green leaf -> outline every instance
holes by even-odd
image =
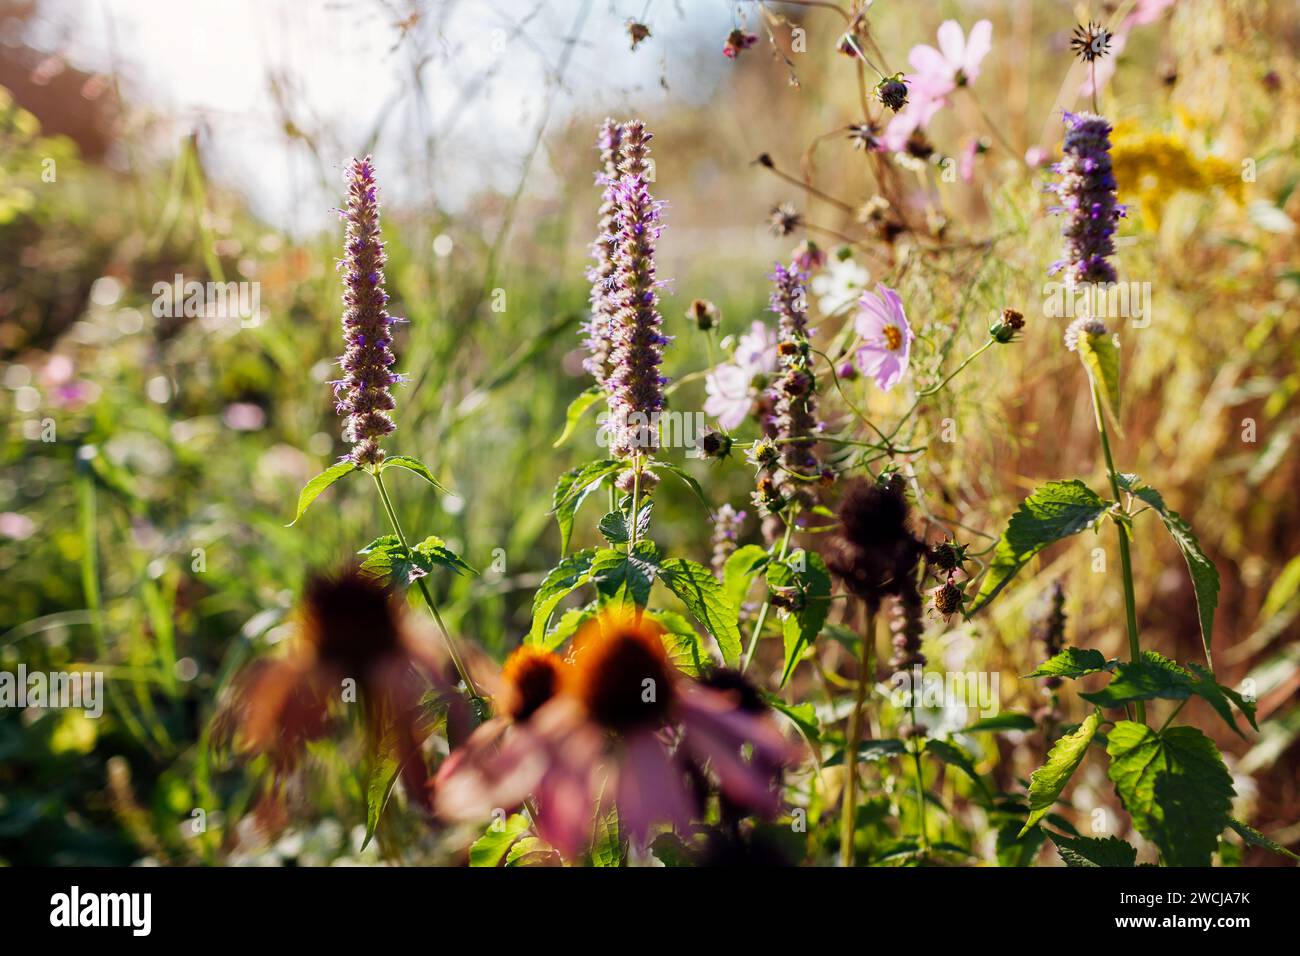
[[[299,520],[316,498],[334,483],[343,477],[358,469],[352,461],[346,460],[335,464],[309,480],[300,493],[294,518],[286,527],[291,527]]]
[[[1144,651],[1138,661],[1117,663],[1113,680],[1099,691],[1080,694],[1083,698],[1101,707],[1119,707],[1131,702],[1158,699],[1182,701],[1194,695],[1204,698],[1236,733],[1244,738],[1228,703],[1229,695],[1240,700],[1240,707],[1254,726],[1254,704],[1246,702],[1234,691],[1221,687],[1205,669],[1194,673],[1152,651]]]
[[[1027,867],[1032,865],[1046,838],[1044,831],[1037,827],[1025,835],[1020,832],[1019,820],[1009,820],[998,827],[996,843],[996,856],[999,867]]]
[[[896,739],[872,739],[860,742],[858,750],[859,760],[875,762],[888,757],[898,756],[908,752],[902,740]],[[841,765],[844,761],[844,749],[840,747],[822,766],[829,767]]]
[[[956,767],[963,771],[978,787],[982,795],[987,799],[992,798],[985,782],[976,770],[973,760],[964,750],[948,741],[931,738],[925,741],[925,752],[948,764]]]
[[[1160,493],[1149,486],[1142,484],[1136,475],[1122,475],[1119,482],[1122,487],[1149,505],[1158,515],[1183,555],[1191,577],[1197,605],[1202,640],[1207,662],[1213,670],[1211,646],[1213,620],[1218,601],[1220,579],[1215,565],[1203,552],[1193,531],[1179,513],[1168,509]]]
[[[730,666],[738,662],[741,649],[741,639],[738,627],[738,611],[728,598],[717,580],[707,567],[686,559],[672,558],[662,562],[659,569],[660,579],[685,605],[690,613],[713,637],[717,643],[725,663]]]
[[[358,553],[366,556],[360,570],[366,574],[386,579],[395,586],[407,587],[417,579],[430,574],[435,566],[447,567],[459,574],[478,574],[454,552],[447,548],[441,538],[430,536],[407,551],[395,534],[388,534],[375,539]]]
[[[1221,832],[1229,823],[1229,813],[1234,792],[1230,776],[1214,743],[1196,728],[1184,726],[1170,727],[1159,733],[1142,724],[1122,720],[1109,732],[1107,750],[1110,757],[1109,775],[1123,804],[1138,831],[1158,847],[1164,862],[1171,866],[1210,866]]]
[[[624,607],[630,603],[640,608],[646,607],[654,580],[659,571],[658,554],[653,542],[644,540],[638,542],[633,554],[614,549],[603,549],[597,552],[591,566],[591,578],[595,582],[603,603],[617,599]]]
[[[526,817],[521,814],[514,814],[502,822],[494,821],[486,833],[472,844],[469,850],[469,866],[474,867],[495,867],[501,865],[512,846],[528,829],[529,823]]]
[[[676,464],[656,459],[649,461],[648,465],[669,471],[685,482],[699,500],[712,513],[709,502],[698,481],[688,472]]]
[[[593,602],[579,608],[573,608],[566,610],[555,626],[547,631],[540,643],[545,650],[555,651],[576,634],[583,624],[595,617],[597,605]]]
[[[551,613],[563,598],[579,587],[591,581],[592,562],[598,552],[595,548],[583,550],[563,559],[546,576],[534,597],[530,631],[526,642],[535,645],[543,644],[545,632]]]
[[[705,668],[712,660],[706,645],[694,626],[683,615],[669,611],[647,612],[648,617],[658,623],[665,630],[662,638],[668,658],[676,668],[691,677],[699,677]]]
[[[517,840],[510,848],[505,859],[505,867],[554,866],[562,865],[562,859],[556,850],[537,836],[525,835]]]
[[[590,855],[590,862],[593,867],[611,868],[621,866],[625,855],[625,843],[622,837],[620,825],[616,806],[611,805],[608,810],[598,815],[595,823]]]
[[[1067,867],[1120,868],[1134,867],[1137,849],[1122,839],[1112,836],[1104,838],[1078,837],[1070,837],[1052,832],[1048,833]]]
[[[450,494],[447,488],[437,481],[430,469],[420,460],[410,456],[399,455],[385,457],[378,468],[381,473],[391,467],[395,467],[410,471],[416,474],[432,485],[439,491],[445,494]]]
[[[613,511],[604,515],[598,525],[598,529],[610,544],[626,544],[630,539],[627,517],[622,511]],[[652,499],[647,501],[640,510],[637,522],[637,539],[644,539],[648,531],[653,503]]]
[[[1117,429],[1122,432],[1120,425],[1120,351],[1113,335],[1109,334],[1098,335],[1082,334],[1078,336],[1078,354],[1102,398],[1105,409]]]
[[[1029,814],[1021,832],[1022,834],[1036,825],[1049,812],[1082,760],[1098,728],[1101,718],[1100,711],[1094,710],[1073,733],[1063,736],[1056,741],[1048,755],[1046,763],[1031,775],[1029,791]]]
[[[812,703],[791,704],[778,696],[769,692],[764,692],[764,698],[773,709],[781,713],[798,726],[801,731],[811,742],[815,743],[820,740],[820,725],[816,713],[816,709]]]
[[[1064,677],[1074,679],[1098,672],[1112,670],[1117,662],[1108,660],[1097,650],[1072,647],[1066,647],[1056,655],[1042,664],[1032,673],[1025,675],[1026,679],[1045,677]]]
[[[739,548],[729,556],[724,565],[723,576],[724,590],[729,600],[738,608],[742,605],[749,592],[758,573],[768,564],[770,557],[767,550],[761,546],[750,544]]]
[[[577,511],[582,503],[598,486],[600,481],[624,468],[623,463],[610,459],[605,459],[587,463],[565,472],[558,480],[554,490],[552,511],[555,515],[561,534],[561,555],[567,552]]]
[[[1039,487],[1020,505],[997,544],[991,565],[968,612],[972,615],[992,601],[1026,563],[1050,544],[1089,528],[1106,512],[1113,503],[1099,497],[1080,480],[1072,479],[1064,481],[1053,481]]]
[[[1240,835],[1246,843],[1266,849],[1293,861],[1300,862],[1300,856],[1269,838],[1254,828],[1234,818],[1229,818],[1228,826]]]
[[[785,686],[807,647],[811,645],[820,633],[828,615],[832,588],[829,572],[820,553],[801,551],[781,562],[769,564],[767,574],[767,582],[770,589],[795,595],[799,605],[797,610],[782,612],[785,657],[783,671],[779,686]],[[803,569],[799,570],[795,559],[802,559]]]
[[[1037,725],[1031,715],[1015,712],[1003,712],[988,718],[982,719],[960,731],[960,733],[967,734],[981,732],[1022,731],[1034,729]]]
[[[601,399],[607,393],[599,386],[591,386],[577,396],[570,404],[566,412],[566,421],[563,431],[553,444],[552,448],[557,448],[564,444],[576,429],[578,424],[587,411]]]
[[[367,784],[367,814],[365,834],[361,848],[362,852],[366,849],[375,835],[383,812],[392,793],[400,772],[400,764],[395,754],[391,735],[385,735],[381,752],[382,756],[375,763],[371,770]]]

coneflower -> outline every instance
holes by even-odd
[[[896,672],[908,671],[915,667],[924,667],[927,661],[921,650],[924,627],[922,596],[913,576],[899,581],[897,599],[890,624],[892,636],[893,657],[889,665]]]
[[[829,569],[874,613],[886,595],[895,595],[920,607],[921,600],[916,588],[916,569],[927,548],[909,529],[909,509],[899,478],[877,481],[855,480],[845,492],[837,511],[838,527],[828,540],[824,554]]]
[[[602,202],[599,211],[597,239],[590,248],[594,262],[587,275],[591,285],[590,301],[591,313],[583,328],[588,356],[584,361],[584,367],[593,377],[598,385],[604,386],[611,369],[611,329],[617,309],[612,290],[616,266],[614,255],[616,244],[616,184],[621,154],[622,125],[611,119],[606,119],[601,128],[598,139],[602,169],[597,175],[597,184],[603,187]]]
[[[768,393],[773,403],[772,424],[777,455],[776,467],[772,475],[773,484],[783,507],[795,504],[805,507],[811,504],[813,483],[820,478],[820,465],[813,448],[820,425],[816,417],[816,388],[807,333],[805,274],[796,268],[778,264],[772,277],[774,285],[769,308],[778,315],[777,375]],[[768,503],[761,503],[769,511],[773,510]]]
[[[1109,259],[1115,252],[1113,239],[1119,218],[1125,214],[1125,208],[1116,202],[1117,183],[1112,171],[1110,134],[1111,126],[1104,118],[1093,113],[1076,113],[1066,112],[1064,116],[1067,129],[1063,145],[1064,158],[1052,167],[1061,177],[1060,181],[1049,186],[1049,190],[1057,193],[1060,203],[1050,209],[1067,217],[1061,233],[1065,239],[1065,257],[1052,265],[1048,274],[1054,274],[1064,269],[1069,283],[1114,283],[1118,274]]]
[[[713,516],[712,549],[712,567],[716,575],[721,579],[727,559],[735,552],[740,531],[746,516],[746,511],[736,511],[729,503],[724,503]]]
[[[648,188],[650,134],[641,121],[633,120],[623,126],[621,141],[622,159],[614,191],[615,267],[612,295],[616,310],[612,331],[612,370],[607,380],[613,432],[611,446],[615,455],[623,459],[658,448],[657,419],[664,406],[664,389],[667,379],[660,374],[663,347],[671,340],[661,332],[655,263],[655,244],[661,232],[660,217],[662,203],[653,199]]]
[[[396,407],[391,388],[402,379],[393,370],[391,326],[395,320],[388,314],[383,270],[386,260],[379,224],[379,203],[371,157],[352,161],[348,170],[349,191],[347,209],[340,212],[346,221],[345,254],[337,263],[344,276],[344,301],[343,328],[345,352],[340,361],[345,377],[333,383],[337,413],[345,418],[344,437],[354,446],[349,456],[357,466],[377,465],[385,457],[379,442],[396,428],[389,413]]]

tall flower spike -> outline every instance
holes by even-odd
[[[805,275],[797,267],[778,264],[772,276],[774,287],[770,301],[771,310],[778,315],[778,374],[769,391],[773,406],[774,442],[778,451],[776,467],[772,477],[782,505],[796,504],[805,507],[812,503],[815,483],[820,477],[819,461],[814,451],[814,438],[821,428],[816,416],[816,386],[807,334]]]
[[[1057,193],[1060,203],[1050,209],[1067,217],[1062,231],[1065,241],[1065,258],[1053,264],[1048,274],[1065,270],[1067,283],[1114,283],[1118,274],[1109,259],[1115,252],[1113,239],[1119,218],[1125,214],[1125,208],[1116,201],[1117,184],[1112,171],[1110,134],[1111,126],[1104,118],[1095,114],[1065,112],[1066,129],[1063,146],[1064,159],[1052,167],[1062,178],[1047,188]]]
[[[390,369],[396,360],[391,350],[393,318],[388,314],[383,270],[386,260],[379,224],[379,203],[371,157],[352,160],[347,173],[349,189],[347,210],[341,211],[346,223],[345,254],[338,264],[344,276],[344,311],[342,320],[345,351],[340,361],[345,377],[333,383],[337,414],[345,418],[344,437],[354,446],[349,456],[357,466],[376,465],[385,458],[379,442],[396,428],[389,413],[396,407],[391,389],[401,378]]]
[[[655,244],[661,232],[660,218],[662,203],[653,199],[648,188],[650,134],[640,120],[625,123],[622,131],[620,175],[615,186],[615,269],[612,295],[616,310],[612,330],[612,369],[606,384],[610,392],[612,450],[619,459],[654,451],[658,446],[657,422],[664,405],[664,386],[668,380],[660,374],[663,347],[671,340],[661,333],[662,321],[658,309]]]
[[[597,240],[590,246],[594,263],[587,273],[591,286],[590,300],[591,314],[583,329],[588,356],[584,361],[584,367],[593,377],[598,385],[604,386],[611,370],[612,326],[617,309],[612,287],[616,270],[615,254],[616,242],[616,186],[621,158],[622,125],[611,119],[605,119],[598,137],[602,166],[601,172],[597,174],[597,184],[603,187],[602,202],[599,212]]]
[[[744,511],[736,511],[730,503],[723,503],[713,517],[712,548],[712,567],[717,577],[722,579],[726,561],[737,550],[737,541],[743,524],[747,515]]]

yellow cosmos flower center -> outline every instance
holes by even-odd
[[[886,346],[891,351],[898,351],[901,347],[903,338],[901,330],[897,327],[892,325],[886,325],[883,330]]]

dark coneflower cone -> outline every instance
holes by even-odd
[[[1060,204],[1050,209],[1067,217],[1062,230],[1065,257],[1052,265],[1049,275],[1064,269],[1068,283],[1111,283],[1117,281],[1117,273],[1109,258],[1115,251],[1113,237],[1125,208],[1116,202],[1117,184],[1112,171],[1110,134],[1111,126],[1104,118],[1095,114],[1066,112],[1065,116],[1066,130],[1063,146],[1064,158],[1052,167],[1062,178],[1047,188],[1057,194]]]
[[[393,318],[388,314],[383,270],[386,260],[379,225],[379,205],[372,161],[368,157],[351,162],[348,172],[349,188],[347,209],[343,213],[346,223],[345,254],[338,264],[344,275],[344,312],[342,321],[346,353],[340,358],[345,377],[333,383],[337,412],[346,419],[344,437],[354,445],[349,457],[359,466],[379,464],[385,456],[378,442],[396,428],[389,413],[396,407],[391,388],[401,379],[390,369],[396,360],[391,350]]]
[[[1065,592],[1061,581],[1057,580],[1051,585],[1031,623],[1031,634],[1033,638],[1042,642],[1048,658],[1055,657],[1065,646]],[[1062,679],[1058,677],[1047,678],[1045,684],[1050,689],[1055,689],[1061,685]]]
[[[895,479],[887,483],[857,480],[848,486],[838,508],[838,527],[827,540],[824,556],[829,569],[873,612],[879,608],[886,595],[902,596],[905,591],[916,590],[916,569],[926,550],[925,545],[915,537],[908,527],[908,505],[903,493],[901,480]]]
[[[591,287],[590,299],[591,313],[583,328],[588,355],[583,364],[599,386],[604,386],[612,368],[612,325],[616,317],[617,307],[612,288],[615,275],[616,224],[618,168],[622,158],[621,147],[622,125],[611,119],[605,119],[598,137],[602,167],[596,182],[603,187],[602,202],[599,211],[597,239],[590,248],[594,262],[587,274]]]
[[[772,424],[778,455],[778,466],[773,476],[776,487],[785,503],[806,507],[813,503],[813,483],[819,476],[819,463],[812,439],[820,431],[816,415],[816,392],[808,341],[804,283],[807,276],[796,268],[778,264],[772,276],[774,287],[770,300],[770,308],[778,317],[778,372],[769,392],[773,403]]]
[[[640,120],[625,124],[622,131],[620,175],[615,188],[615,269],[612,296],[617,309],[612,327],[612,370],[607,381],[613,430],[612,451],[619,458],[652,452],[658,447],[657,420],[664,406],[664,389],[667,379],[660,374],[663,347],[671,340],[661,333],[662,320],[658,310],[655,245],[661,231],[660,218],[662,204],[652,198],[647,184],[650,134]]]

